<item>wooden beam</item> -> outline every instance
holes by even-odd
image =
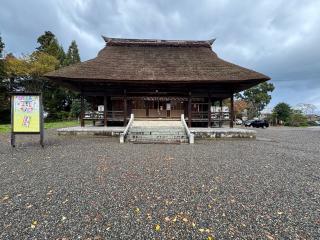
[[[191,92],[189,92],[188,103],[188,125],[189,129],[191,127],[192,119],[192,99]]]
[[[223,109],[223,101],[221,98],[219,101],[220,109],[219,124],[220,129],[222,127],[222,123],[223,123],[221,119],[223,119],[224,115],[223,117],[222,107]]]
[[[208,126],[210,129],[211,125],[211,107],[212,103],[211,99],[211,95],[212,94],[208,93]]]
[[[81,127],[84,127],[85,126],[84,119],[85,112],[84,105],[84,96],[82,92],[80,97],[81,99],[81,104],[80,108],[81,106],[80,115],[80,121]]]
[[[107,110],[108,112],[107,105],[107,95],[104,95],[104,126],[107,126]]]
[[[126,125],[127,115],[127,95],[126,90],[124,90],[124,94],[123,98],[124,104],[124,127]]]
[[[230,103],[231,101],[230,108],[230,128],[233,128],[234,114],[234,99],[233,92],[230,98]]]

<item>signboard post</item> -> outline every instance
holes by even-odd
[[[39,93],[12,93],[11,96],[11,146],[15,148],[15,134],[40,134],[40,144],[43,148],[44,145],[43,138],[44,133],[43,128],[43,116],[42,95]]]

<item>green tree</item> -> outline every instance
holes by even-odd
[[[50,31],[45,31],[45,33],[38,38],[37,41],[40,45],[40,46],[36,48],[38,51],[47,53],[48,54],[55,57],[59,60],[60,64],[61,65],[62,65],[65,59],[65,53],[62,46],[60,45],[59,44],[57,39],[55,35]]]
[[[72,41],[65,58],[64,63],[63,65],[66,66],[71,65],[77,63],[81,61],[80,58],[78,47],[76,41]]]
[[[276,105],[273,110],[273,114],[274,116],[277,120],[276,122],[280,121],[287,122],[290,117],[292,110],[290,106],[286,103],[283,102]]]
[[[9,83],[10,83],[6,77],[5,68],[5,61],[3,53],[5,47],[5,43],[3,41],[1,35],[0,38],[0,122],[9,122],[10,120],[10,109],[9,92],[10,88]]]
[[[43,82],[43,93],[44,105],[45,109],[49,114],[48,118],[55,119],[61,116],[60,112],[65,111],[70,111],[71,104],[72,100],[76,95],[72,92],[59,86],[51,81],[45,80]],[[58,68],[64,65],[66,60],[66,56],[55,35],[51,31],[47,31],[37,39],[40,46],[36,48],[39,52],[43,52],[48,54],[58,59],[60,64],[56,67]]]
[[[271,95],[270,93],[274,90],[275,86],[271,83],[264,82],[245,91],[236,95],[236,97],[242,99],[246,101],[248,105],[248,117],[250,118],[257,117],[264,108],[270,103],[271,99]]]
[[[81,111],[81,100],[79,99],[74,99],[72,102],[71,109],[70,111],[71,117],[76,117],[77,119],[80,115]],[[92,110],[91,106],[85,98],[84,101],[84,107],[85,111],[88,111]]]

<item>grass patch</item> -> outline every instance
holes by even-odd
[[[68,127],[79,126],[80,124],[77,120],[74,120],[70,121],[65,121],[53,122],[49,122],[44,124],[45,129],[49,129],[60,128]]]
[[[71,120],[73,121],[64,121],[52,122],[44,123],[44,128],[47,129],[63,128],[66,127],[78,126],[79,124],[80,123],[76,120]],[[7,133],[11,131],[11,124],[0,124],[0,133]]]
[[[10,132],[11,126],[10,124],[1,124],[0,127],[0,133]]]

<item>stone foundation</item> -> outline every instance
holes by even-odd
[[[256,139],[256,131],[252,130],[243,129],[237,128],[190,128],[190,132],[194,134],[194,139],[224,139],[237,138]],[[122,132],[124,131],[125,127],[100,127],[92,126],[82,127],[78,126],[76,127],[62,128],[57,130],[59,135],[78,136],[100,136],[119,137]]]
[[[190,128],[190,132],[194,134],[195,139],[202,139],[231,138],[242,138],[255,139],[256,137],[256,131],[252,130],[243,129],[237,128]]]
[[[72,127],[57,129],[58,135],[77,136],[81,135],[90,136],[111,136],[109,137],[116,136],[120,136],[120,132],[121,133],[124,131],[125,127],[98,127],[92,126],[82,127],[78,126],[76,127]]]

